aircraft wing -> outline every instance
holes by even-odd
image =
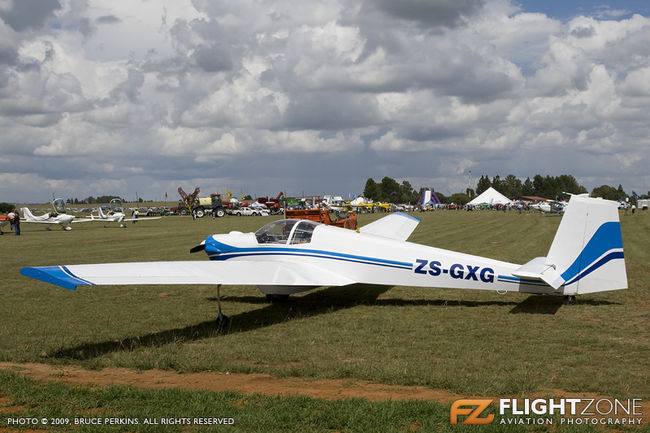
[[[76,218],[70,222],[75,223],[88,222],[93,221],[98,221],[98,219],[88,218],[80,218],[78,219]]]
[[[151,220],[155,220],[163,218],[161,217],[139,217],[137,218],[126,218],[122,220],[125,221],[136,221]]]
[[[389,238],[402,241],[406,241],[411,234],[415,229],[421,220],[419,219],[401,212],[396,212],[389,215],[364,226],[360,228],[360,232]]]
[[[81,285],[119,285],[180,284],[271,285],[312,286],[338,286],[351,284],[357,282],[317,265],[305,263],[285,263],[277,261],[223,261],[192,261],[140,262],[37,267],[25,267],[19,272],[23,275],[72,290]]]

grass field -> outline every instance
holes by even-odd
[[[204,260],[204,256],[187,252],[212,232],[255,231],[272,217],[231,217],[193,221],[188,217],[172,217],[130,225],[128,229],[102,228],[100,223],[75,224],[72,231],[44,231],[41,225],[22,224],[23,236],[2,235],[0,326],[0,361],[74,364],[93,369],[114,367],[170,369],[183,372],[196,371],[263,372],[279,376],[362,379],[379,383],[427,386],[469,396],[524,396],[537,393],[577,392],[609,397],[650,398],[650,342],[648,336],[649,303],[650,214],[620,215],[630,289],[580,297],[576,305],[564,306],[561,298],[487,292],[398,287],[388,289],[362,288],[355,289],[327,288],[295,296],[285,305],[269,305],[255,287],[230,287],[222,290],[224,312],[232,318],[230,326],[221,332],[215,323],[217,305],[215,287],[203,286],[85,287],[73,292],[19,276],[21,266],[155,260]],[[547,252],[560,219],[536,214],[444,211],[417,215],[423,219],[410,241],[522,264]],[[305,431],[372,431],[326,424],[310,427]],[[448,422],[444,406],[433,404],[422,410],[442,413],[442,421]],[[0,381],[0,392],[19,379],[10,375]],[[408,431],[409,424],[399,422],[386,431]],[[49,388],[32,383],[23,386],[47,394]],[[371,221],[379,215],[359,215],[360,225]],[[262,404],[288,404],[282,399],[271,399]],[[368,403],[368,411],[388,409]]]

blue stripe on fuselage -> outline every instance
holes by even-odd
[[[530,279],[523,279],[518,277],[502,275],[498,275],[497,280],[500,282],[512,283],[537,285],[546,286],[547,284],[540,280]]]
[[[411,269],[413,264],[409,262],[405,262],[341,253],[323,250],[291,248],[285,247],[262,247],[240,248],[225,244],[209,238],[206,242],[206,252],[211,260],[226,260],[231,258],[249,256],[272,255],[301,256],[315,257],[326,259],[346,261],[365,264],[407,269]]]

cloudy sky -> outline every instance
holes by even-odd
[[[0,202],[46,202],[54,195],[68,198],[109,194],[160,200],[168,190],[170,200],[176,200],[178,185],[189,191],[197,185],[205,192],[242,192],[253,195],[276,195],[281,189],[292,195],[333,193],[346,196],[362,192],[367,177],[409,180],[414,187],[431,186],[444,193],[460,192],[481,175],[520,176],[572,174],[589,189],[606,183],[645,194],[650,188],[650,8],[645,0],[562,1],[468,0],[249,0],[227,1],[197,0],[0,0]]]

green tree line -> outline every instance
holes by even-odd
[[[491,179],[486,175],[481,176],[478,181],[475,190],[469,188],[462,192],[455,193],[448,196],[436,191],[436,194],[442,203],[465,204],[477,195],[492,187],[507,197],[513,199],[524,196],[536,196],[551,199],[558,199],[562,197],[563,193],[580,194],[589,192],[586,188],[578,183],[574,176],[566,174],[555,176],[537,174],[532,179],[528,176],[524,181],[511,173],[502,179],[498,174]],[[379,183],[371,178],[367,179],[363,193],[364,197],[377,201],[397,203],[405,203],[416,204],[424,189],[415,190],[408,181],[404,180],[400,183],[394,179],[386,176]],[[632,197],[626,193],[620,184],[617,189],[606,184],[591,190],[591,196],[612,200],[617,200]],[[638,198],[649,198],[650,190],[647,194],[642,195]]]
[[[483,175],[478,181],[475,193],[480,194],[490,187],[492,187],[507,197],[512,199],[523,196],[537,196],[549,199],[556,199],[560,197],[562,193],[582,194],[587,192],[586,188],[578,183],[576,179],[571,175],[549,176],[535,175],[532,180],[528,177],[523,181],[511,173],[502,179],[497,175],[490,180],[487,175]]]

